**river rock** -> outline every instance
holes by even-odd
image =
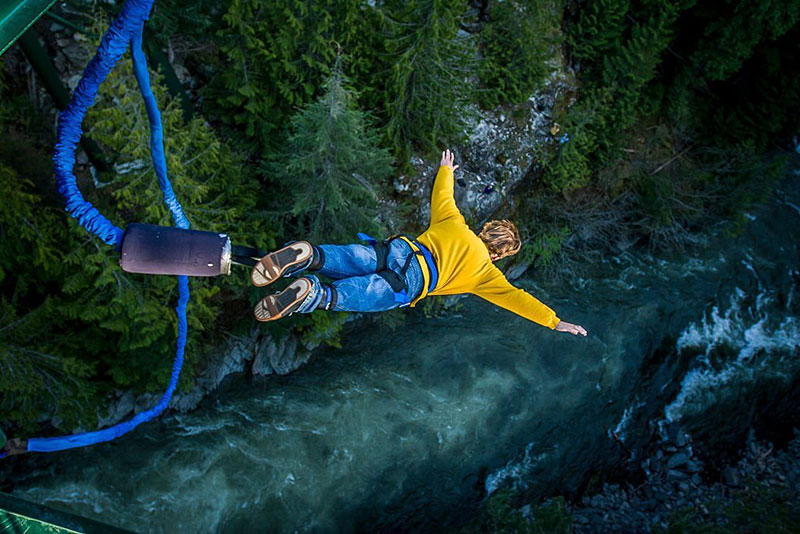
[[[288,374],[303,365],[310,358],[310,351],[298,347],[297,339],[293,336],[276,340],[270,338],[262,342],[260,345],[253,363],[251,371],[254,375],[260,375],[265,376],[274,372],[281,375]]]
[[[668,460],[667,465],[669,469],[673,469],[684,465],[689,463],[690,459],[689,455],[685,452],[678,452],[670,457]]]
[[[685,435],[679,423],[673,422],[668,425],[666,429],[667,439],[671,442],[678,447],[684,447],[686,443]]]
[[[739,487],[741,484],[741,480],[739,472],[735,468],[728,466],[722,472],[722,480],[728,487],[735,488]]]
[[[135,396],[133,391],[128,390],[123,393],[116,402],[110,404],[106,416],[98,416],[98,429],[115,424],[129,414],[133,410],[135,402]]]
[[[674,480],[684,480],[689,478],[689,475],[681,471],[674,469],[669,469],[667,473],[668,478],[670,478]]]
[[[239,339],[232,343],[227,351],[220,351],[220,357],[212,359],[213,364],[209,366],[203,374],[212,380],[214,387],[220,383],[229,374],[241,372],[244,370],[245,361],[251,359],[253,355],[253,345],[249,339]]]
[[[698,473],[702,471],[702,468],[697,462],[693,461],[688,461],[684,467],[684,470],[690,473]]]

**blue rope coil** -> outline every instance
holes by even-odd
[[[58,137],[54,155],[55,171],[59,191],[66,200],[66,209],[82,226],[102,239],[105,243],[119,247],[122,241],[123,231],[108,220],[82,196],[73,173],[76,147],[82,133],[81,125],[87,111],[93,104],[100,86],[130,45],[132,51],[134,72],[142,94],[149,119],[151,136],[150,147],[155,170],[164,201],[170,210],[176,226],[186,230],[191,225],[175,195],[167,175],[161,118],[150,84],[146,60],[141,48],[143,27],[153,5],[153,0],[128,0],[120,13],[102,39],[99,49],[85,70],[68,107],[59,114]],[[178,276],[179,300],[176,309],[178,324],[177,350],[168,387],[157,404],[151,408],[136,415],[131,419],[102,430],[60,437],[28,439],[28,451],[47,452],[69,449],[112,440],[130,431],[139,425],[156,417],[167,408],[177,385],[183,363],[187,334],[186,308],[189,298],[188,276]]]

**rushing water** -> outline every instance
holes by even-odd
[[[557,310],[561,318],[583,324],[591,334],[585,339],[554,333],[475,298],[463,299],[461,308],[445,317],[428,320],[412,310],[407,325],[395,331],[375,326],[347,334],[344,349],[321,351],[306,367],[288,376],[255,383],[236,376],[192,414],[166,416],[108,444],[41,457],[34,470],[18,477],[13,494],[140,532],[330,532],[433,529],[433,525],[462,524],[486,494],[508,484],[539,494],[576,489],[590,471],[615,469],[625,461],[625,449],[634,451],[651,437],[655,421],[679,420],[695,434],[709,436],[726,428],[739,433],[791,391],[800,375],[799,293],[800,187],[795,179],[761,209],[753,212],[742,235],[713,237],[698,253],[670,257],[626,254],[599,262],[584,277],[555,284],[527,281],[520,284]]]

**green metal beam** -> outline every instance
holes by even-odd
[[[39,77],[43,85],[53,99],[57,109],[62,110],[66,108],[71,98],[69,91],[65,88],[56,69],[44,48],[39,41],[34,28],[30,28],[18,40],[24,54]],[[101,149],[94,141],[83,135],[80,142],[93,166],[99,171],[105,172],[110,168],[104,157]]]
[[[55,0],[2,0],[0,3],[0,56],[40,17],[57,1]]]
[[[60,511],[0,492],[0,532],[7,533],[53,534],[134,534],[129,531],[120,529],[115,527],[69,513]]]
[[[182,109],[184,120],[188,122],[192,118],[193,112],[193,107],[190,99],[173,68],[167,56],[157,42],[152,32],[145,28],[145,36],[144,43],[145,51],[152,63],[156,64],[162,73],[169,92],[173,97],[178,98]]]

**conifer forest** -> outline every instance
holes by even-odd
[[[230,234],[232,241],[270,250],[296,238],[318,243],[353,243],[358,231],[382,238],[399,233],[417,234],[426,229],[428,194],[442,150],[452,148],[465,174],[455,187],[468,192],[482,162],[464,160],[464,149],[485,117],[497,117],[522,129],[545,91],[550,98],[539,142],[495,157],[492,166],[522,165],[517,179],[498,172],[479,195],[500,195],[490,211],[463,211],[474,230],[489,218],[516,220],[522,235],[522,252],[499,263],[502,271],[557,278],[599,257],[628,249],[654,252],[690,250],[711,229],[724,225],[733,236],[746,224],[748,210],[773,194],[794,156],[800,121],[800,2],[781,0],[173,0],[157,0],[145,30],[153,87],[161,109],[169,176],[194,228]],[[7,435],[52,435],[96,428],[104,406],[123,391],[160,393],[167,386],[176,336],[174,279],[121,272],[117,254],[67,216],[53,179],[53,155],[58,107],[16,43],[0,57],[0,425]],[[80,149],[75,172],[85,196],[118,226],[134,221],[171,226],[150,159],[148,124],[128,53],[103,85],[82,127],[93,147]],[[190,392],[210,353],[258,328],[278,340],[292,336],[307,349],[347,345],[350,324],[402,329],[408,313],[438,316],[450,305],[438,296],[410,311],[356,317],[322,311],[264,325],[256,324],[251,310],[262,295],[251,286],[244,270],[231,276],[192,279],[186,364],[177,391]],[[72,89],[122,2],[110,0],[64,0],[50,10],[63,21],[44,17],[32,27],[68,91]]]

